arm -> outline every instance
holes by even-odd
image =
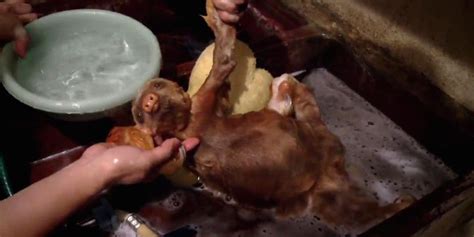
[[[232,9],[219,10],[219,4],[224,6],[229,5],[235,5],[232,0],[227,0],[223,1],[217,0],[206,0],[206,6],[207,16],[204,17],[205,21],[215,34],[215,45],[213,55],[213,64],[209,75],[192,99],[192,115],[201,114],[206,115],[216,111],[218,100],[222,95],[226,93],[225,89],[226,79],[232,71],[236,64],[232,58],[234,46],[236,38],[236,29],[221,19],[222,13],[229,14]]]
[[[161,146],[149,151],[145,151],[131,146],[115,146],[108,144],[101,144],[93,146],[86,150],[81,158],[67,167],[48,177],[28,187],[11,197],[0,202],[0,236],[4,237],[17,236],[44,236],[75,211],[98,195],[102,191],[115,184],[133,184],[148,178],[149,172],[169,159],[177,150],[181,143],[176,139],[168,139]],[[198,144],[197,139],[188,139],[182,143],[188,151]]]
[[[207,16],[203,17],[214,33],[215,37],[215,44],[212,68],[208,77],[204,83],[193,98],[192,107],[192,114],[202,114],[206,115],[219,109],[224,110],[226,106],[221,104],[221,108],[217,108],[218,100],[224,98],[230,86],[226,83],[226,79],[232,71],[236,64],[232,58],[233,51],[236,38],[236,29],[231,25],[238,22],[242,13],[246,6],[248,0],[206,0],[206,6]],[[226,103],[223,99],[220,103]]]

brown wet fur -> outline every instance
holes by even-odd
[[[350,227],[360,227],[386,218],[409,205],[414,199],[407,197],[386,206],[380,206],[351,182],[344,165],[344,148],[338,137],[331,133],[320,118],[319,109],[314,97],[306,86],[296,81],[284,84],[283,92],[289,95],[293,103],[293,112],[287,115],[283,115],[268,109],[229,117],[223,116],[221,102],[226,79],[236,64],[231,59],[235,29],[221,22],[211,14],[206,19],[216,34],[216,44],[213,67],[207,80],[190,102],[188,96],[176,83],[162,79],[151,80],[144,88],[133,105],[133,113],[138,127],[160,135],[176,136],[183,139],[189,137],[199,137],[201,142],[189,167],[199,175],[207,186],[230,195],[241,205],[254,208],[275,208],[279,216],[286,217],[311,213],[318,216],[328,224]],[[151,93],[158,95],[158,111],[147,112],[143,105],[153,106],[142,101]]]

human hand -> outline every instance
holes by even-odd
[[[219,16],[223,22],[230,24],[237,23],[239,20],[242,12],[245,8],[248,1],[249,0],[213,0],[214,5],[216,8]]]
[[[103,174],[108,176],[108,185],[120,184],[132,184],[140,182],[158,175],[157,169],[163,165],[177,153],[180,146],[182,144],[187,152],[198,145],[199,140],[195,138],[191,138],[186,140],[181,143],[177,138],[165,140],[159,147],[157,147],[152,150],[144,150],[130,146],[118,146],[108,143],[103,143],[92,146],[86,150],[81,158],[82,162],[88,162],[96,166],[102,166],[106,172]]]
[[[24,2],[24,0],[7,0],[4,2],[0,2],[0,40],[15,40],[15,51],[19,56],[24,57],[26,56],[27,49],[29,41],[29,38],[26,31],[23,26],[24,23],[28,23],[38,18],[38,14],[32,12],[32,8],[30,4]]]

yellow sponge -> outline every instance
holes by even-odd
[[[237,40],[235,45],[233,59],[238,63],[229,78],[231,88],[229,94],[229,99],[232,106],[232,114],[241,114],[253,111],[257,111],[263,109],[267,104],[271,95],[271,84],[273,77],[265,70],[256,68],[256,60],[252,51],[245,43]],[[202,52],[195,65],[192,71],[189,82],[188,93],[191,97],[198,91],[208,76],[212,67],[213,59],[214,44],[211,44]]]

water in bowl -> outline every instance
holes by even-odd
[[[16,70],[17,77],[22,85],[30,91],[46,98],[68,102],[79,102],[83,100],[97,98],[116,93],[124,89],[129,81],[134,78],[130,75],[134,75],[145,66],[145,59],[138,57],[125,38],[116,32],[97,31],[68,33],[68,36],[48,42],[38,42],[32,45],[27,58],[18,62]],[[47,43],[50,47],[34,47],[43,43]]]

